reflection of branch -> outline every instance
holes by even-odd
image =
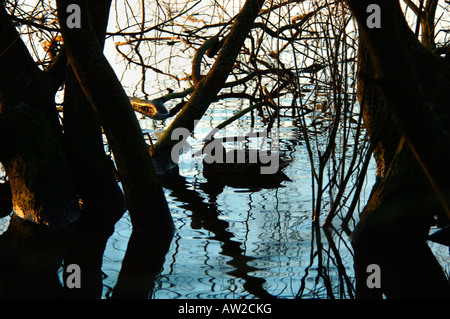
[[[334,241],[332,235],[331,230],[334,230],[336,234],[338,232],[332,227],[328,228],[324,228],[323,230],[328,242],[328,245],[331,249],[333,253],[337,268],[338,272],[339,279],[340,281],[344,280],[347,287],[348,295],[349,293],[350,298],[354,299],[354,287],[349,277],[346,272],[345,266],[343,264],[342,259]],[[344,289],[341,289],[341,293],[344,293]],[[344,287],[343,283],[341,283],[341,287]],[[345,295],[341,296],[341,298],[345,298]]]
[[[214,239],[223,243],[222,248],[222,255],[232,257],[228,264],[236,268],[228,274],[245,280],[244,287],[248,292],[254,295],[258,298],[275,298],[262,287],[266,280],[260,278],[251,276],[249,273],[258,269],[246,264],[254,258],[245,255],[245,251],[241,247],[241,243],[236,240],[234,234],[228,230],[231,228],[229,222],[218,218],[218,214],[217,205],[213,205],[205,203],[204,199],[196,190],[192,190],[187,184],[186,179],[177,172],[172,172],[174,173],[161,180],[163,187],[172,191],[170,195],[178,201],[184,203],[183,208],[188,209],[192,212],[192,225],[197,225],[214,234]]]
[[[317,223],[313,222],[311,229],[312,233],[310,263],[305,269],[305,274],[301,280],[301,285],[296,295],[296,298],[301,298],[304,296],[305,290],[309,290],[306,283],[309,273],[309,269],[313,266],[315,257],[316,258],[317,256],[318,264],[315,268],[317,272],[316,283],[317,284],[320,278],[322,278],[326,293],[328,298],[334,298],[334,294],[329,275],[325,270],[327,269],[323,264],[323,256],[326,252],[321,241],[321,229]],[[348,293],[352,298],[354,294],[354,288],[347,274],[338,250],[331,235],[330,229],[323,229],[323,230],[328,242],[328,246],[333,253],[333,262],[336,263],[339,279],[340,281],[344,280],[347,286]],[[321,291],[314,290],[310,292],[314,295],[318,294]],[[316,238],[317,248],[314,247],[314,240]],[[344,289],[342,288],[340,293],[344,293]],[[315,288],[318,289],[316,285]]]
[[[144,235],[136,232],[132,232],[127,247],[125,256],[122,262],[122,267],[120,271],[119,276],[112,295],[112,299],[148,299],[153,291],[156,276],[160,274],[167,254],[170,247],[171,239],[165,238],[155,240],[155,238],[148,238]]]
[[[249,112],[256,108],[260,107],[265,104],[263,103],[265,102],[260,102],[253,104],[243,110],[221,123],[212,130],[204,139],[204,140],[208,140],[219,130],[230,124],[244,115]]]

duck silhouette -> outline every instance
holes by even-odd
[[[213,138],[205,142],[202,150],[205,155],[203,159],[203,175],[210,183],[229,186],[235,188],[245,188],[253,190],[265,188],[273,188],[280,187],[282,182],[287,181],[291,181],[287,175],[280,170],[288,166],[291,160],[286,160],[281,158],[279,152],[253,150],[253,149],[244,148],[227,151],[219,140]]]

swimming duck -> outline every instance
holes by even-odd
[[[280,187],[283,181],[292,181],[280,170],[288,166],[291,161],[280,158],[279,153],[268,151],[262,151],[247,149],[238,149],[227,151],[220,141],[212,139],[204,143],[203,152],[205,155],[203,159],[203,176],[210,182],[218,184],[222,184],[236,188],[244,188],[255,189]]]

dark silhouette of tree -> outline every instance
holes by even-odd
[[[439,265],[426,244],[430,228],[438,217],[441,226],[448,224],[449,175],[447,162],[449,158],[448,119],[448,104],[450,96],[449,60],[432,52],[434,39],[429,28],[425,28],[424,44],[420,43],[413,31],[408,26],[398,1],[348,1],[351,9],[358,22],[360,33],[359,62],[359,95],[364,109],[365,119],[372,141],[376,145],[375,156],[378,166],[379,182],[374,186],[369,201],[365,207],[360,222],[352,234],[355,251],[356,274],[359,279],[357,286],[357,296],[370,297],[384,292],[388,297],[406,298],[410,297],[441,298],[450,296],[449,285]],[[369,290],[365,284],[366,268],[371,262],[380,265],[382,272],[382,290]],[[381,28],[370,28],[367,23],[367,7],[374,2],[381,10]],[[427,1],[427,24],[434,11],[429,5],[434,1]]]

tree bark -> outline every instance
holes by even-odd
[[[392,117],[389,109],[375,84],[373,67],[366,44],[360,34],[358,46],[358,64],[357,91],[358,97],[361,107],[363,120],[371,142],[374,146],[374,157],[376,161],[376,167],[377,181],[380,181],[385,176],[399,145],[402,136],[397,126]]]
[[[2,40],[0,44],[0,89],[1,93],[0,110],[0,159],[5,169],[11,184],[14,213],[20,217],[38,224],[46,225],[50,227],[65,227],[78,219],[79,215],[78,201],[75,195],[73,180],[64,151],[61,128],[59,124],[54,101],[54,93],[45,74],[37,68],[14,27],[3,5],[0,5],[0,19]]]
[[[113,163],[106,155],[104,149],[101,126],[94,111],[80,86],[69,63],[67,66],[64,95],[63,121],[64,131],[64,140],[71,165],[76,180],[78,192],[83,204],[82,209],[92,214],[105,215],[105,223],[108,218],[114,224],[126,210],[123,194],[116,180],[112,170]],[[89,12],[95,22],[93,26],[98,41],[103,48],[111,0],[103,0],[89,3]]]
[[[447,164],[450,159],[450,141],[447,129],[448,125],[448,113],[446,105],[450,97],[450,80],[447,75],[450,70],[450,64],[443,59],[430,53],[417,39],[407,25],[398,1],[389,1],[385,0],[375,1],[381,8],[381,28],[369,28],[366,23],[367,14],[366,9],[368,5],[375,2],[347,0],[358,22],[360,30],[364,37],[369,49],[374,67],[377,85],[389,107],[399,128],[428,177],[448,216],[450,216],[449,201],[450,185],[449,181],[450,169]]]
[[[375,155],[382,179],[374,186],[370,198],[352,235],[352,242],[355,252],[355,270],[357,278],[357,297],[381,297],[381,292],[392,298],[444,298],[450,296],[449,286],[440,266],[425,243],[435,213],[445,216],[448,198],[446,193],[449,186],[439,174],[447,175],[447,168],[442,166],[441,152],[448,142],[445,129],[448,111],[444,108],[450,97],[448,91],[450,80],[444,73],[447,67],[444,60],[432,55],[417,40],[407,25],[397,1],[375,1],[381,9],[381,29],[369,29],[366,24],[366,7],[374,1],[359,1],[347,0],[358,22],[361,40],[360,54],[359,95],[373,143],[378,143],[379,151]],[[365,283],[367,266],[373,262],[381,267],[382,290],[370,290]],[[393,114],[393,120],[388,117],[384,126],[373,119],[381,112]],[[404,137],[398,145],[399,136],[393,127],[397,126]],[[369,55],[365,57],[364,52],[366,44]],[[369,65],[373,63],[373,78]],[[372,89],[376,86],[380,95]],[[390,141],[388,136],[395,136]],[[433,159],[430,154],[438,157]]]
[[[89,14],[88,1],[80,1],[81,13],[81,28],[69,28],[66,23],[68,17],[67,8],[71,1],[62,0],[57,1],[58,15],[65,46],[69,61],[79,82],[91,105],[95,111],[103,127],[109,143],[111,146],[124,190],[128,209],[130,213],[134,230],[141,232],[151,233],[157,236],[171,236],[173,231],[173,223],[163,191],[156,174],[139,125],[128,98],[113,70],[102,52],[102,48],[96,37]]]
[[[425,6],[425,17],[421,20],[422,30],[422,42],[425,47],[433,53],[436,48],[435,37],[435,16],[438,3],[438,0],[427,0]]]

